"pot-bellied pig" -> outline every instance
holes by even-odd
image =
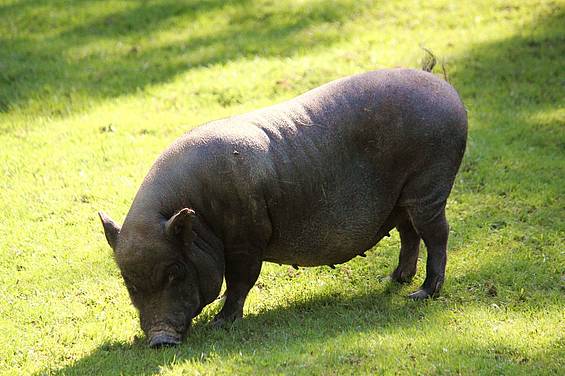
[[[180,343],[186,334],[192,319],[218,296],[224,277],[227,285],[225,304],[213,321],[223,323],[242,317],[246,296],[258,278],[263,261],[298,266],[332,265],[345,262],[373,247],[394,227],[399,231],[401,243],[398,267],[390,274],[394,281],[407,282],[415,275],[420,242],[424,241],[428,251],[425,281],[419,290],[411,294],[412,298],[421,299],[438,294],[444,280],[448,234],[445,206],[465,150],[467,131],[466,111],[456,91],[445,81],[427,72],[409,69],[387,69],[360,74],[333,81],[286,102],[245,114],[211,122],[191,130],[162,153],[145,178],[121,227],[104,214],[100,213],[106,235],[134,305],[139,311],[141,325],[152,347]]]

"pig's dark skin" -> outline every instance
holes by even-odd
[[[188,330],[192,318],[219,295],[223,277],[227,285],[225,304],[213,321],[218,324],[241,318],[247,294],[258,278],[263,261],[302,266],[330,265],[346,262],[374,246],[395,227],[399,232],[401,240],[399,264],[390,277],[397,282],[409,282],[416,272],[420,240],[424,241],[428,251],[425,281],[419,290],[411,294],[412,298],[421,299],[438,294],[444,279],[448,230],[445,206],[465,149],[468,117],[457,93],[449,84],[427,72],[407,69],[390,69],[356,75],[332,82],[284,103],[246,114],[212,122],[192,130],[178,140],[159,157],[142,184],[122,227],[101,213],[106,235],[133,301],[140,314],[141,325],[153,347],[180,343]]]

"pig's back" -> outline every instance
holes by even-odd
[[[464,109],[454,89],[445,82],[425,72],[410,70],[387,70],[367,73],[336,81],[313,90],[284,104],[250,114],[248,119],[262,129],[269,139],[269,157],[274,168],[267,199],[273,231],[265,258],[270,261],[308,266],[344,262],[374,245],[378,239],[378,232],[396,205],[412,204],[422,198],[431,197],[435,200],[447,199],[464,150],[466,135],[466,118]],[[433,185],[403,193],[403,189],[410,177],[418,175],[420,179],[435,181]]]

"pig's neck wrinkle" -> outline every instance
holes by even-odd
[[[193,225],[193,233],[195,236],[193,241],[195,245],[212,258],[219,268],[223,273],[224,267],[224,249],[222,241],[220,240],[200,218],[197,218]]]

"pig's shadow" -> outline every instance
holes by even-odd
[[[332,296],[324,295],[290,305],[273,309],[254,315],[249,315],[227,328],[214,328],[206,323],[196,324],[185,343],[178,348],[149,349],[144,338],[136,338],[132,344],[116,343],[104,343],[91,353],[65,368],[48,371],[56,375],[104,373],[129,374],[149,374],[158,373],[161,369],[184,363],[205,363],[210,355],[222,359],[236,358],[237,364],[245,359],[267,359],[276,363],[276,359],[293,359],[300,355],[304,347],[320,343],[320,347],[329,340],[344,335],[358,334],[376,331],[380,333],[395,331],[402,327],[414,326],[423,318],[431,318],[444,309],[442,301],[414,302],[405,297],[405,292],[400,292],[398,286],[386,282],[384,293],[368,293],[345,298],[337,295]],[[315,357],[324,354],[310,354]]]

